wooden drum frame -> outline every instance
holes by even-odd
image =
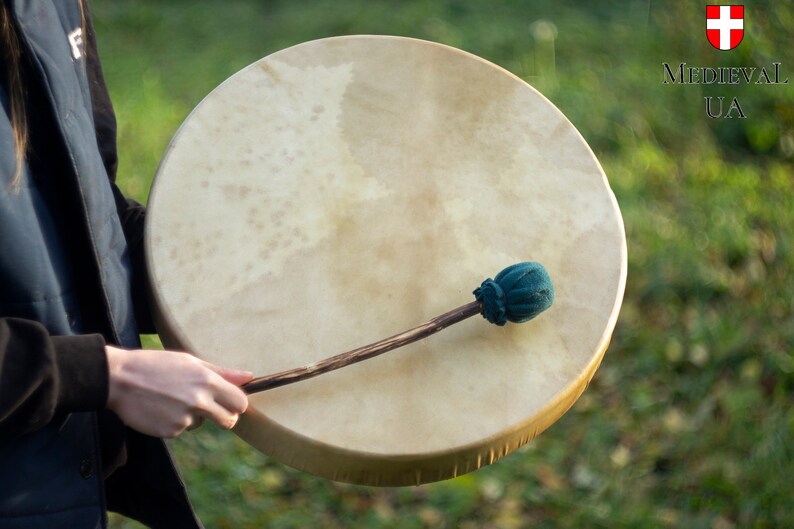
[[[453,477],[486,465],[517,449],[553,423],[576,401],[594,374],[609,343],[618,316],[626,281],[626,241],[619,208],[599,163],[577,130],[548,100],[516,76],[478,57],[443,45],[402,37],[350,36],[307,42],[270,55],[232,76],[198,105],[175,135],[158,171],[149,202],[145,243],[159,330],[166,346],[186,350],[215,363],[266,374],[301,366],[391,335],[472,300],[471,291],[487,277],[518,261],[538,261],[546,267],[557,291],[554,306],[529,323],[496,327],[476,317],[396,351],[316,378],[251,396],[249,409],[234,431],[257,449],[290,466],[334,480],[371,485],[419,484]]]

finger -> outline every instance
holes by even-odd
[[[208,388],[211,392],[211,397],[213,401],[224,408],[228,413],[235,414],[242,414],[247,410],[248,404],[248,397],[239,387],[228,381],[213,371],[212,376],[214,379]]]
[[[207,403],[202,409],[197,410],[196,414],[201,418],[206,418],[212,421],[221,428],[229,430],[234,427],[239,417],[239,414],[230,411],[224,406],[216,402]]]
[[[248,396],[238,387],[227,382],[223,381],[223,386],[218,388],[217,392],[215,394],[215,399],[217,403],[225,408],[231,413],[240,414],[244,413],[248,407]]]
[[[204,364],[227,381],[237,386],[239,386],[248,382],[253,378],[253,372],[220,366],[204,361],[203,362]]]
[[[204,424],[205,418],[202,416],[198,416],[192,420],[190,426],[187,427],[186,430],[191,431],[199,428]]]

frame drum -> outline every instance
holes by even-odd
[[[158,171],[149,202],[146,244],[159,330],[167,347],[188,350],[212,362],[266,374],[302,366],[400,332],[474,299],[470,292],[485,279],[512,263],[531,260],[544,264],[556,287],[556,304],[529,323],[497,327],[474,317],[426,339],[373,359],[309,380],[250,396],[250,407],[234,431],[248,443],[285,464],[330,479],[369,485],[419,484],[453,477],[490,463],[520,447],[559,418],[582,393],[600,363],[617,320],[627,275],[625,234],[617,203],[598,161],[572,124],[545,98],[519,78],[482,59],[448,46],[400,37],[354,36],[317,40],[277,52],[245,68],[218,87],[191,113],[171,142]]]

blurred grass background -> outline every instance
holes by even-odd
[[[496,464],[457,479],[421,487],[380,489],[350,486],[317,479],[275,463],[227,433],[207,426],[172,443],[196,507],[208,528],[491,528],[670,527],[722,529],[794,527],[791,477],[794,473],[794,351],[792,226],[794,222],[794,11],[790,2],[757,1],[746,6],[746,33],[738,50],[717,52],[704,39],[704,2],[632,0],[552,1],[411,0],[213,1],[92,0],[105,70],[119,119],[120,184],[127,194],[145,202],[155,169],[170,138],[191,109],[222,80],[254,60],[288,46],[321,37],[362,33],[413,36],[456,46],[501,65],[534,85],[562,110],[590,143],[609,177],[625,219],[629,252],[629,279],[623,308],[611,346],[589,389],[568,414],[529,445]],[[766,66],[778,61],[789,85],[691,86],[662,84],[662,62],[700,66]],[[748,119],[708,119],[704,96],[737,97]],[[139,527],[116,516],[114,528]]]

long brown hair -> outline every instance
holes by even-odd
[[[17,189],[20,181],[28,146],[29,134],[25,108],[26,95],[21,64],[21,51],[19,39],[13,22],[5,2],[0,1],[0,43],[4,57],[5,77],[10,106],[10,117],[15,142],[16,164],[16,169],[11,185],[11,189]]]
[[[29,132],[26,111],[26,96],[24,75],[21,63],[22,58],[20,41],[6,2],[0,0],[0,43],[4,57],[5,73],[10,110],[10,116],[15,145],[16,167],[11,186],[11,190],[18,190],[29,144]],[[84,40],[86,37],[86,16],[84,4],[84,0],[77,0],[81,17],[81,25]],[[85,45],[82,52],[85,53]]]

